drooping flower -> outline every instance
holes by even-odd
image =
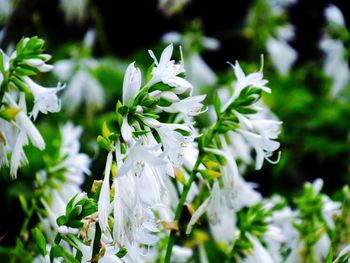
[[[65,85],[61,86],[60,84],[55,88],[45,88],[41,86],[36,83],[31,79],[28,77],[23,77],[23,78],[25,82],[28,86],[33,94],[34,98],[34,107],[33,107],[31,115],[32,115],[34,119],[36,119],[39,112],[39,111],[45,114],[49,112],[57,112],[60,110],[61,106],[60,100],[58,98],[56,94],[59,91],[65,88]]]
[[[181,113],[186,116],[195,116],[200,114],[206,111],[206,109],[203,110],[204,105],[203,107],[202,101],[205,99],[206,95],[201,95],[197,96],[194,96],[188,97],[178,102],[176,102],[167,107],[161,107],[161,109],[167,112],[174,113]]]
[[[127,158],[123,164],[120,168],[118,174],[119,177],[125,175],[128,171],[132,171],[138,176],[142,174],[144,170],[145,165],[147,164],[151,166],[163,166],[167,164],[165,160],[156,155],[155,151],[160,149],[161,145],[142,145],[142,139],[140,139],[130,148],[129,148],[126,154]]]

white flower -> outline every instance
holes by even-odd
[[[105,99],[105,95],[103,91],[103,88],[97,80],[91,74],[86,68],[82,67],[79,71],[74,74],[69,83],[63,95],[63,105],[69,113],[73,112],[84,102],[86,103],[86,107],[89,108],[93,107],[100,108],[103,106]],[[61,74],[57,72],[55,73],[61,78],[65,73]],[[70,70],[68,65],[67,70]],[[63,71],[66,69],[59,69]],[[73,73],[70,71],[66,73]]]
[[[178,12],[187,4],[192,0],[159,0],[159,7],[164,13],[168,15],[172,15]]]
[[[193,253],[192,249],[186,247],[182,247],[177,245],[174,245],[172,253],[172,258],[171,262],[178,263],[184,263],[188,262],[188,260],[192,257]]]
[[[141,73],[139,69],[134,66],[135,62],[132,62],[128,67],[126,71],[124,76],[123,87],[123,104],[128,106],[132,106],[131,105],[135,98],[138,93],[141,86]]]
[[[75,20],[80,21],[84,20],[85,17],[88,12],[87,10],[88,2],[87,0],[73,0],[75,1],[67,0],[60,0],[60,3],[61,7],[65,14],[67,21],[71,22]]]
[[[202,95],[198,96],[191,96],[184,99],[178,102],[176,102],[167,107],[160,107],[165,111],[171,113],[181,113],[185,115],[186,116],[196,116],[206,111],[206,109],[203,110],[203,106],[202,101],[205,99],[206,95]]]
[[[210,224],[210,231],[216,243],[220,244],[224,243],[227,246],[229,246],[233,240],[234,241],[237,237],[238,231],[236,224],[236,215],[234,211],[232,209],[225,205],[221,205],[220,208],[220,213],[218,216],[218,222],[215,224]]]
[[[141,145],[142,141],[140,138],[131,148],[129,148],[126,154],[127,158],[123,164],[120,168],[118,172],[118,177],[125,175],[128,171],[132,171],[138,176],[142,174],[144,170],[145,164],[152,166],[150,167],[157,166],[163,166],[167,164],[167,162],[155,154],[156,150],[160,149],[161,145]]]
[[[297,58],[297,53],[286,41],[273,38],[274,37],[269,37],[266,44],[267,46],[267,50],[269,53],[272,59],[272,61],[275,67],[280,75],[286,75]]]
[[[238,117],[239,121],[240,128],[237,129],[237,132],[240,133],[255,150],[257,154],[256,159],[256,168],[257,170],[261,168],[263,163],[264,158],[270,162],[274,163],[278,161],[272,161],[268,158],[272,155],[272,152],[278,149],[280,145],[280,143],[273,140],[273,139],[277,139],[280,132],[281,121],[274,120],[270,119],[265,119],[263,112],[256,114],[249,118],[235,111],[236,116]]]
[[[253,250],[244,258],[239,262],[246,263],[257,263],[255,262],[264,263],[274,263],[274,261],[270,254],[268,253],[267,249],[263,247],[263,246],[260,242],[256,237],[249,234],[248,233],[248,238],[250,242],[251,242],[253,246]]]
[[[99,260],[100,263],[120,263],[124,262],[115,254],[119,251],[114,248],[109,246],[108,246],[102,258],[100,259]]]
[[[217,77],[215,73],[208,65],[199,54],[195,53],[191,54],[188,58],[188,67],[187,73],[188,71],[187,77],[190,82],[195,86],[193,87],[201,87],[210,86],[215,84],[217,80]]]
[[[198,37],[191,33],[182,35],[179,32],[172,31],[165,34],[162,39],[166,44],[174,43],[183,45],[186,51],[190,52],[184,55],[187,56],[188,65],[186,73],[186,77],[193,86],[197,89],[201,87],[211,86],[215,84],[217,79],[215,72],[210,68],[200,55],[198,51],[191,50],[194,43],[198,43],[200,41],[203,48],[211,50],[216,50],[221,45],[216,39],[208,37],[202,37],[199,41]]]
[[[186,230],[186,234],[189,235],[191,232],[194,225],[199,219],[207,210],[210,204],[211,200],[212,197],[210,195],[197,209],[193,214],[190,220],[190,221],[187,226]]]
[[[5,97],[10,106],[14,108],[21,108],[22,110],[16,115],[16,119],[15,120],[17,125],[19,126],[20,130],[25,131],[26,134],[29,138],[35,147],[36,147],[42,151],[45,147],[45,143],[40,133],[26,114],[27,113],[26,111],[25,98],[23,93],[20,94],[20,98],[19,105],[17,105],[17,104],[7,92],[4,97]]]
[[[127,117],[123,117],[123,119],[121,129],[121,133],[123,140],[129,144],[130,145],[134,144],[135,141],[132,136],[132,131],[133,133],[134,129],[133,127],[129,125]]]
[[[184,136],[179,132],[175,130],[181,130],[191,132],[191,130],[188,126],[179,124],[162,124],[157,130],[162,142],[164,152],[169,158],[169,159],[176,168],[182,165],[184,156],[184,148],[190,146],[194,140],[194,136]]]
[[[42,55],[45,59],[34,58],[25,60],[24,63],[37,68],[39,71],[44,72],[48,72],[52,70],[54,66],[46,64],[45,62],[51,58],[51,56],[46,54],[44,54]]]
[[[12,1],[6,0],[0,0],[0,23],[2,24],[7,21],[12,12],[14,7],[14,3]]]
[[[257,170],[261,169],[263,162],[264,159],[268,159],[271,163],[272,161],[268,158],[271,157],[272,153],[279,148],[280,144],[281,143],[271,140],[267,140],[261,135],[246,131],[241,129],[237,129],[237,133],[238,132],[243,135],[243,136],[248,142],[254,148],[256,152],[256,168]]]
[[[35,120],[37,116],[39,112],[39,111],[45,114],[49,112],[57,112],[59,111],[61,106],[60,103],[59,99],[57,97],[56,93],[64,88],[66,86],[60,86],[60,84],[55,88],[45,88],[39,85],[33,81],[28,77],[23,77],[23,79],[30,89],[33,94],[34,98],[34,106],[31,114]]]
[[[340,26],[345,27],[345,21],[342,13],[338,7],[332,4],[331,4],[325,9],[325,13],[324,11],[327,20],[332,23],[334,23]]]
[[[173,91],[178,94],[180,94],[188,91],[192,91],[193,87],[191,83],[186,80],[182,78],[177,76],[178,74],[186,72],[182,64],[176,64],[174,60],[171,60],[173,49],[173,45],[171,44],[165,48],[161,55],[159,63],[153,52],[149,49],[150,56],[154,59],[155,66],[152,71],[152,78],[147,84],[149,87],[159,82],[162,82],[172,87],[174,87]]]
[[[327,225],[330,229],[334,229],[335,225],[334,219],[337,215],[339,216],[341,212],[340,207],[341,209],[341,203],[332,201],[328,196],[324,195],[322,195],[322,201],[323,205],[322,210],[322,215],[325,220]]]
[[[11,167],[10,172],[12,177],[15,178],[16,178],[17,174],[17,171],[20,165],[28,164],[28,161],[24,152],[23,147],[24,146],[28,143],[26,135],[24,131],[20,131],[15,144],[13,150],[11,158]]]
[[[350,245],[348,245],[344,247],[343,248],[340,252],[338,256],[334,261],[334,263],[338,263],[341,257],[345,256],[345,255],[349,256],[347,257],[350,258]]]
[[[108,217],[110,210],[110,182],[109,184],[110,177],[110,173],[112,164],[113,156],[111,152],[110,152],[107,157],[106,165],[104,173],[104,177],[102,185],[98,202],[98,212],[99,224],[103,233],[104,232],[108,229]]]
[[[53,172],[63,168],[66,170],[65,175],[68,181],[72,182],[79,185],[83,183],[84,178],[83,174],[90,174],[90,168],[89,170],[90,160],[87,154],[79,153],[80,146],[79,139],[82,132],[82,127],[74,127],[72,123],[69,122],[62,127],[61,128],[61,140],[60,155],[62,159],[58,164],[50,169],[50,172]]]
[[[232,67],[236,76],[237,80],[234,86],[234,92],[230,99],[228,100],[223,108],[224,112],[228,107],[239,95],[244,88],[247,87],[251,86],[252,87],[259,88],[264,91],[270,93],[271,89],[265,86],[266,85],[268,81],[264,79],[263,78],[263,74],[260,72],[255,72],[250,74],[246,76],[242,70],[238,62],[237,60],[235,64],[236,65],[230,64]]]
[[[346,50],[343,44],[340,40],[332,39],[326,36],[320,41],[320,49],[324,52],[326,56],[324,64],[324,70],[327,76],[332,79],[333,83],[332,88],[332,95],[336,97],[346,85],[349,81],[350,70],[347,62],[345,59],[345,54]]]

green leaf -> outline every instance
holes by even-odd
[[[134,131],[133,134],[137,137],[144,135],[150,132],[151,131]]]
[[[4,64],[3,53],[4,52],[0,51],[0,71],[3,75],[4,73]]]
[[[326,263],[332,263],[333,261],[333,253],[332,246],[329,250],[329,251],[326,258]]]
[[[221,101],[219,96],[218,93],[216,93],[214,99],[214,105],[215,111],[218,117],[220,115],[221,111]]]
[[[10,81],[11,82],[13,83],[15,87],[19,89],[19,90],[24,92],[27,93],[31,93],[31,91],[25,83],[17,77],[15,76],[11,76]]]
[[[69,214],[70,214],[73,207],[74,201],[76,197],[78,194],[75,194],[68,203],[66,207],[66,215],[69,216]]]
[[[59,227],[60,226],[65,225],[67,222],[67,217],[64,215],[59,216],[56,220],[56,221]]]
[[[257,111],[254,109],[249,108],[245,107],[240,107],[236,109],[237,111],[238,112],[242,114],[255,114]]]
[[[32,235],[34,239],[36,245],[39,249],[40,253],[44,256],[47,254],[46,247],[46,240],[44,236],[41,231],[37,228],[34,228],[32,231]]]
[[[111,143],[109,140],[100,135],[97,138],[97,142],[99,145],[101,147],[107,150],[107,151],[111,151],[112,150]]]
[[[118,109],[118,114],[119,112],[122,116],[126,116],[129,111],[129,110],[128,106],[123,106]]]
[[[51,248],[50,253],[50,258],[52,263],[53,261],[53,259],[56,258],[62,257],[66,259],[66,262],[77,263],[79,263],[73,256],[61,247],[57,245],[55,245]]]
[[[22,194],[19,194],[19,200],[22,208],[25,213],[27,214],[28,212],[29,211],[27,202],[25,198]]]
[[[152,77],[152,72],[154,68],[155,64],[156,63],[152,63],[148,69],[147,68],[146,77],[146,82],[149,82],[150,81]]]
[[[116,254],[117,257],[122,258],[128,253],[127,249],[125,247],[121,247],[117,253]]]
[[[78,205],[74,207],[69,214],[69,219],[67,220],[74,219],[80,215],[82,211],[82,206],[80,205]]]

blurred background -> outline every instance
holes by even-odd
[[[12,1],[0,0],[1,46],[2,50],[13,50],[13,45],[24,36],[38,36],[46,41],[46,52],[53,55],[52,64],[72,58],[82,63],[71,68],[75,71],[86,67],[93,80],[81,85],[97,82],[104,90],[104,98],[99,102],[82,104],[71,110],[66,105],[61,112],[53,114],[52,125],[45,123],[39,126],[47,135],[46,141],[52,141],[46,155],[54,148],[57,140],[57,124],[71,119],[85,128],[81,142],[82,151],[94,158],[91,168],[94,174],[102,175],[105,157],[99,154],[95,139],[100,133],[102,122],[113,113],[116,101],[121,98],[121,89],[124,69],[128,63],[136,60],[138,65],[145,68],[152,62],[147,53],[148,48],[154,50],[157,55],[169,40],[183,45],[185,64],[193,62],[191,54],[200,54],[201,62],[207,63],[202,72],[207,76],[211,74],[209,68],[216,73],[215,81],[201,84],[200,92],[208,94],[207,101],[211,100],[217,87],[224,86],[228,78],[233,78],[233,72],[226,62],[239,60],[244,69],[259,70],[261,53],[265,56],[264,74],[273,92],[265,98],[265,102],[283,123],[283,130],[279,140],[281,144],[281,160],[276,166],[266,163],[261,171],[256,171],[250,166],[246,173],[246,179],[257,183],[261,192],[267,196],[280,192],[291,199],[299,192],[304,182],[320,177],[325,181],[324,188],[326,193],[331,194],[345,184],[349,184],[350,136],[349,71],[345,71],[341,88],[335,92],[334,85],[341,76],[331,75],[327,69],[327,59],[334,56],[333,52],[327,53],[321,44],[323,38],[339,39],[344,47],[342,68],[349,68],[350,46],[349,28],[350,24],[350,6],[348,0],[330,1],[287,0],[223,1],[184,0],[180,1],[152,1],[32,0]],[[19,176],[20,180],[14,181],[8,176],[5,169],[1,170],[0,198],[2,211],[0,235],[6,233],[5,244],[12,245],[23,218],[17,194],[31,195],[35,169],[40,170],[47,157],[34,148],[28,147],[31,152],[31,168],[22,169]],[[285,52],[278,53],[278,47],[272,49],[267,45],[271,35],[276,39],[281,39],[276,30],[287,25],[291,26],[292,35],[284,37],[282,42],[289,46]],[[325,14],[325,9],[331,4],[336,5],[343,14],[344,24],[334,29],[332,22]],[[61,72],[55,73],[40,80],[45,83],[72,81],[72,76],[66,76]],[[287,71],[273,59],[276,50],[282,60],[287,54],[294,54]],[[330,67],[337,73],[341,66],[334,62]],[[92,180],[87,180],[85,188],[90,189]],[[197,120],[204,127],[209,120]],[[164,36],[167,32],[180,32],[176,34]],[[51,118],[45,118],[46,123]]]

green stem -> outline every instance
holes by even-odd
[[[30,221],[33,215],[33,214],[37,207],[35,202],[33,201],[32,200],[32,205],[26,216],[25,220],[22,225],[20,232],[20,235],[25,242],[26,236],[26,235],[28,232],[27,228]]]
[[[194,180],[198,168],[202,161],[203,157],[199,151],[199,153],[196,162],[192,171],[190,175],[190,177],[186,185],[185,185],[178,204],[176,210],[174,222],[178,222],[181,216],[183,209],[184,204],[185,202],[191,186]],[[166,253],[165,259],[164,263],[169,263],[172,252],[172,249],[175,242],[176,232],[177,231],[172,230],[169,237]]]
[[[185,202],[191,186],[193,182],[198,169],[204,157],[203,153],[203,149],[208,145],[209,145],[212,140],[214,137],[220,124],[221,118],[221,116],[218,116],[218,120],[215,124],[210,127],[207,133],[203,139],[203,144],[199,143],[199,151],[197,159],[195,164],[190,175],[189,179],[187,183],[184,187],[178,204],[176,209],[174,221],[178,222],[181,217],[183,209],[184,204]],[[170,263],[171,253],[172,255],[172,249],[175,242],[176,232],[175,230],[172,230],[170,234],[167,246],[166,254],[165,258],[164,263]]]

